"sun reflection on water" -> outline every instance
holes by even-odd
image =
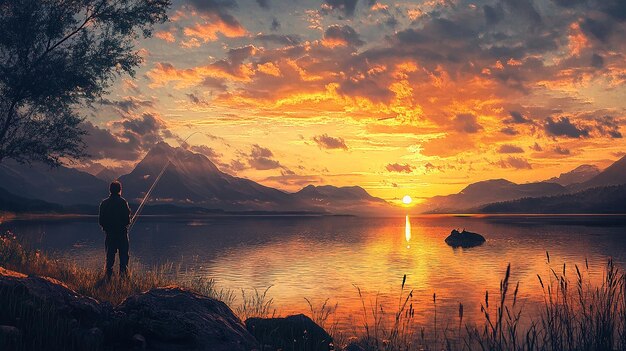
[[[410,220],[408,215],[406,215],[405,232],[405,236],[407,244],[407,248],[410,248],[411,232],[411,225]]]

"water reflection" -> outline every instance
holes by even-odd
[[[411,225],[410,220],[408,215],[406,215],[405,232],[405,236],[407,244],[407,248],[410,248],[411,232]]]
[[[363,325],[362,306],[355,285],[363,292],[366,305],[377,299],[385,308],[393,308],[398,302],[398,292],[403,276],[407,274],[407,286],[414,291],[415,323],[429,323],[433,313],[432,296],[437,293],[438,311],[442,317],[456,318],[460,301],[464,303],[466,321],[482,318],[480,302],[484,300],[485,291],[496,292],[507,266],[511,262],[511,281],[520,283],[518,301],[527,305],[544,300],[536,275],[549,276],[551,268],[559,271],[564,263],[571,268],[575,263],[582,267],[588,257],[592,278],[600,277],[608,256],[622,267],[626,267],[626,238],[623,234],[623,226],[569,225],[570,218],[557,223],[546,223],[537,218],[520,217],[512,220],[469,217],[405,216],[404,237],[402,218],[323,217],[319,218],[259,217],[235,217],[199,219],[193,222],[154,219],[139,221],[131,237],[131,253],[136,261],[148,267],[170,262],[180,266],[180,279],[204,278],[213,279],[219,287],[238,292],[242,289],[263,289],[273,285],[269,293],[281,315],[294,314],[310,310],[304,298],[310,298],[314,305],[322,305],[327,297],[340,306],[336,316],[340,328],[350,331],[353,325]],[[85,267],[101,269],[103,260],[103,235],[94,218],[82,220],[41,222],[29,221],[2,223],[0,231],[11,230],[36,247],[76,262]],[[467,250],[453,250],[443,241],[453,228],[463,228],[484,234],[487,238],[485,245]],[[554,267],[548,267],[545,250],[549,250]],[[417,234],[412,237],[413,227]]]

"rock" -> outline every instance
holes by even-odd
[[[357,343],[355,342],[353,342],[349,344],[342,350],[345,351],[365,351],[365,348],[364,348]]]
[[[298,314],[282,318],[250,318],[245,321],[246,328],[251,332],[262,345],[271,345],[273,349],[288,351],[292,350],[321,351],[328,351],[332,349],[332,338],[327,332],[308,317],[302,314]]]
[[[101,321],[106,320],[113,310],[111,304],[103,304],[94,299],[79,294],[55,279],[35,276],[28,276],[15,272],[0,267],[0,291],[3,299],[8,299],[15,308],[6,311],[5,318],[12,319],[16,326],[23,330],[23,342],[28,345],[32,342],[45,344],[52,343],[59,348],[74,346],[83,349],[99,349],[103,341],[102,330],[95,328]],[[38,325],[39,318],[45,318],[53,329],[65,334],[65,339],[60,338],[49,330],[32,330],[32,324]]]
[[[129,297],[117,309],[124,314],[125,329],[132,334],[140,334],[145,337],[147,348],[153,350],[205,350],[224,351],[251,350],[257,348],[257,342],[226,304],[220,301],[196,294],[177,287],[168,287],[155,289]]]
[[[60,349],[69,348],[90,350],[102,348],[120,350],[140,349],[161,350],[205,350],[226,351],[253,350],[258,348],[257,342],[231,310],[222,302],[175,287],[160,288],[128,297],[118,308],[113,308],[110,304],[80,295],[55,279],[23,275],[0,267],[0,302],[9,301],[13,309],[6,309],[1,305],[3,322],[15,325],[0,327],[0,350],[41,348],[31,346],[30,341]],[[54,329],[46,330],[31,328],[42,318],[46,318]],[[14,341],[16,335],[21,335],[21,340]]]
[[[140,334],[134,334],[132,338],[133,346],[137,349],[143,350],[146,349],[146,341],[144,337]]]
[[[464,230],[461,233],[457,230],[452,230],[451,234],[445,239],[446,243],[454,248],[460,247],[463,248],[468,248],[478,246],[483,244],[486,240],[482,235]]]
[[[0,325],[0,349],[8,349],[17,348],[20,342],[22,335],[21,331],[17,328],[13,326],[5,325]]]

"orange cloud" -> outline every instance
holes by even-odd
[[[198,23],[190,27],[184,28],[183,32],[186,36],[200,39],[205,42],[218,40],[218,33],[230,38],[246,36],[247,32],[239,23],[227,23],[218,18],[214,18],[212,21],[205,23]]]
[[[171,43],[175,42],[175,38],[173,33],[165,31],[160,31],[155,33],[155,37],[163,40],[167,42]]]

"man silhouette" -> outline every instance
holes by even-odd
[[[127,270],[129,258],[129,244],[127,228],[130,223],[130,209],[126,200],[121,197],[122,186],[120,182],[116,180],[110,184],[110,196],[101,202],[99,212],[99,223],[106,235],[105,243],[106,257],[106,279],[111,277],[115,260],[115,255],[119,250],[119,258],[120,276],[124,278],[127,274]]]

